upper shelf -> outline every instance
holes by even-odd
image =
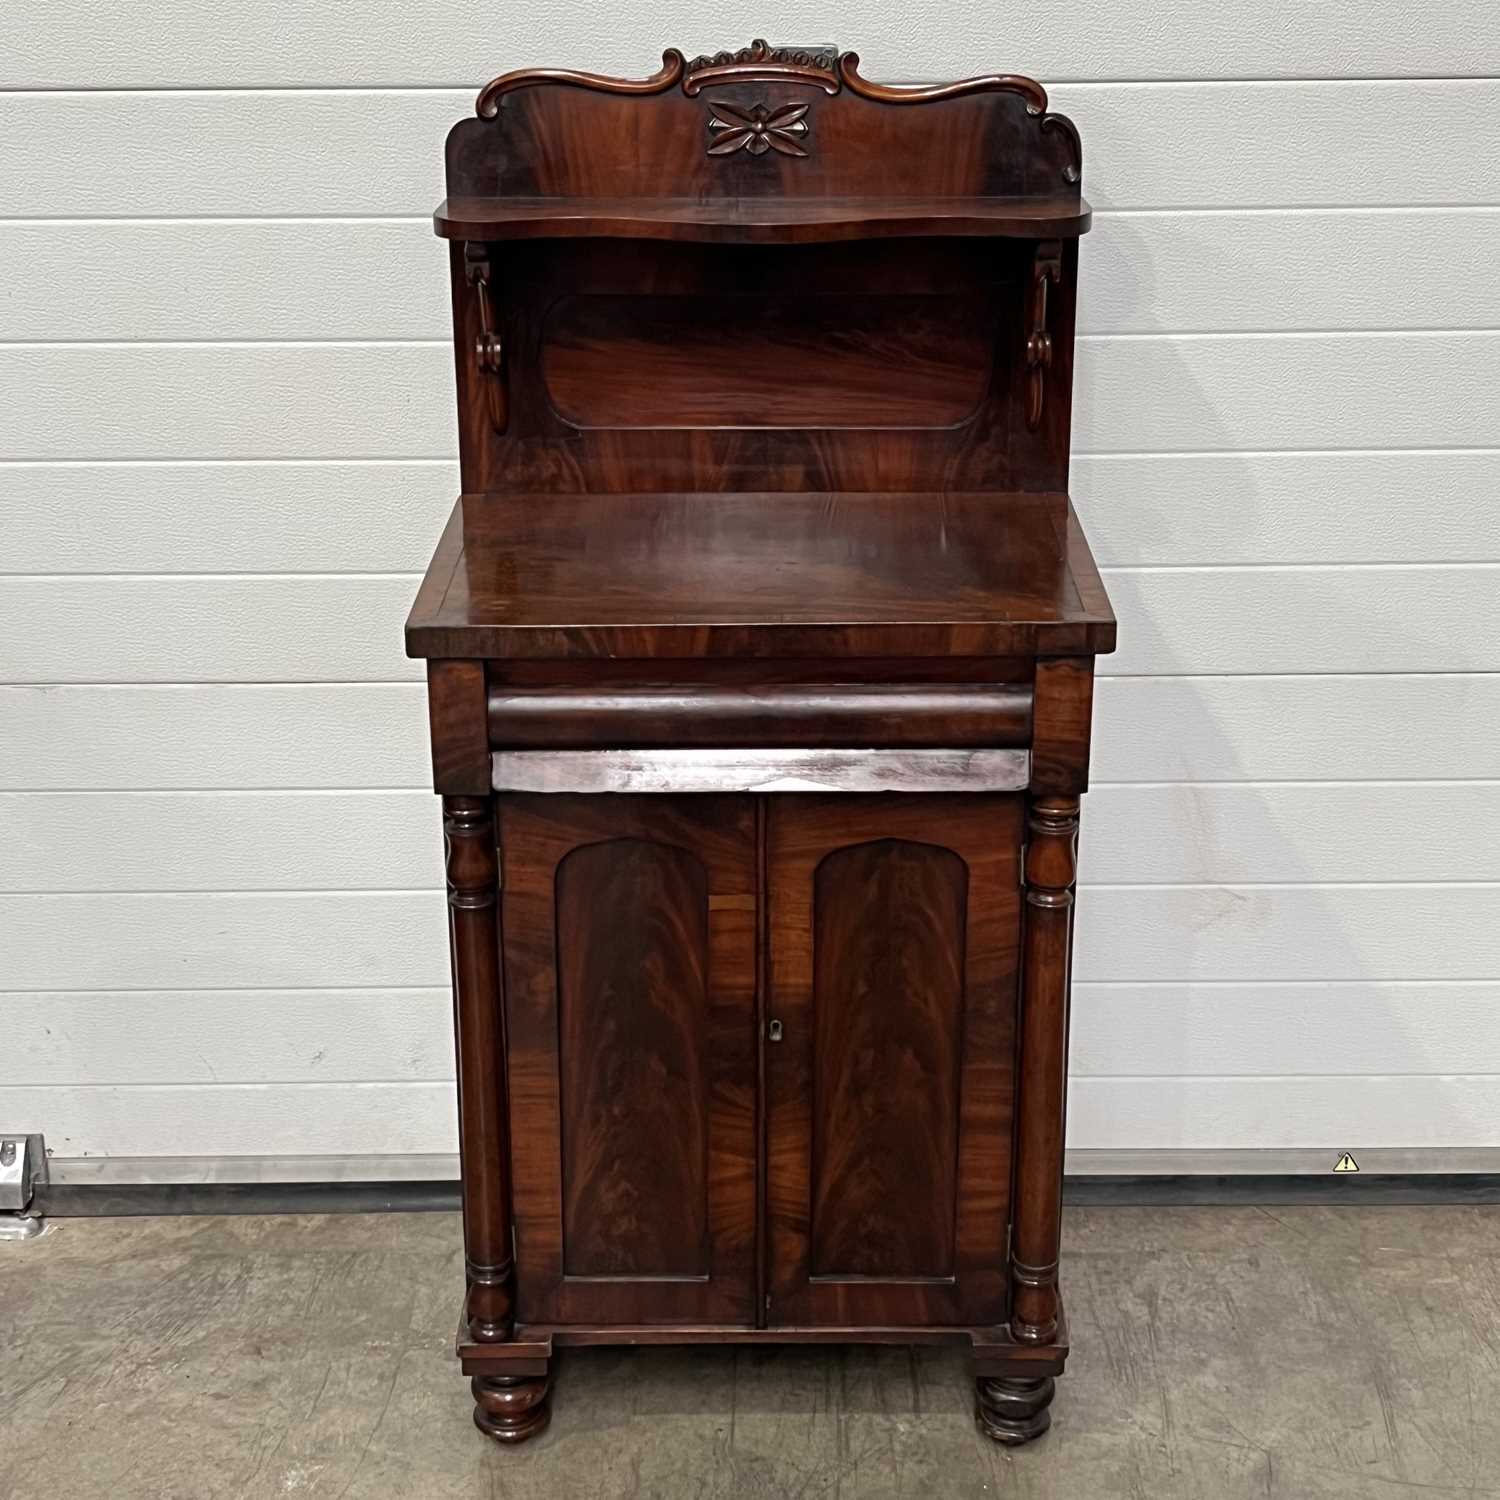
[[[433,218],[438,236],[465,241],[561,238],[620,238],[731,244],[804,244],[851,240],[927,236],[961,236],[1042,239],[1076,237],[1089,230],[1090,206],[1078,197],[751,197],[704,201],[682,198],[511,198],[462,196],[445,199]]]

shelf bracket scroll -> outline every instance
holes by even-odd
[[[501,338],[496,328],[491,287],[492,270],[488,245],[469,241],[464,248],[466,279],[475,292],[479,326],[474,342],[475,365],[484,382],[487,406],[492,426],[497,433],[503,433],[507,427],[508,407]]]
[[[1049,304],[1049,285],[1059,285],[1061,281],[1061,246],[1058,240],[1038,242],[1033,262],[1030,290],[1030,322],[1025,351],[1027,378],[1025,418],[1027,430],[1034,431],[1040,427],[1045,404],[1047,372],[1053,361],[1053,341],[1048,326]]]

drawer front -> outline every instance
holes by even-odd
[[[907,686],[867,684],[591,688],[491,686],[488,701],[490,744],[495,748],[802,747],[962,748],[1026,746],[1031,734],[1032,686],[1022,683],[941,683]]]

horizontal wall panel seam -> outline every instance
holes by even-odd
[[[62,215],[38,216],[0,214],[0,227],[11,225],[50,227],[98,225],[103,226],[282,225],[368,225],[432,227],[431,214],[265,214]],[[1318,204],[1191,206],[1142,208],[1094,207],[1093,223],[1111,219],[1175,217],[1354,215],[1494,214],[1500,211],[1500,203],[1466,202],[1442,203]]]
[[[451,464],[457,468],[457,451],[451,454],[406,454],[381,457],[336,455],[313,457],[304,455],[263,457],[252,455],[177,455],[157,453],[143,456],[97,455],[77,459],[43,458],[0,458],[0,466],[17,468],[67,465],[115,467],[221,463],[227,465],[328,463]],[[1344,446],[1268,448],[1210,448],[1074,449],[1073,459],[1209,458],[1222,459],[1255,455],[1276,456],[1324,456],[1358,452],[1383,455],[1417,452],[1453,454],[1496,451],[1488,446],[1459,443],[1418,448],[1394,444],[1388,447],[1365,446],[1355,450]]]
[[[273,1089],[320,1090],[337,1090],[341,1092],[360,1092],[393,1088],[437,1090],[451,1088],[451,1082],[440,1079],[377,1080],[261,1080],[237,1082],[191,1081],[157,1083],[21,1084],[9,1086],[17,1091],[67,1090],[71,1092],[116,1092],[141,1089],[171,1091],[211,1092],[223,1089],[249,1093]]]
[[[1447,322],[1428,325],[1397,325],[1351,328],[1332,324],[1279,328],[1190,327],[1146,330],[1097,329],[1076,335],[1078,345],[1111,341],[1180,341],[1216,339],[1275,339],[1361,337],[1441,337],[1500,334],[1500,325]],[[165,338],[154,336],[102,339],[81,337],[47,340],[0,338],[0,355],[6,350],[36,350],[149,348],[235,349],[272,347],[290,349],[388,347],[447,348],[444,342],[422,337],[318,337],[296,338],[278,334],[231,340],[208,336]]]
[[[151,1090],[164,1090],[188,1092],[252,1092],[270,1089],[308,1091],[335,1089],[342,1090],[427,1089],[452,1086],[450,1075],[445,1077],[406,1079],[364,1079],[290,1080],[270,1079],[247,1081],[202,1081],[198,1080],[146,1082],[123,1082],[7,1084],[7,1090],[87,1092]]]
[[[1123,989],[1153,991],[1164,990],[1232,989],[1236,990],[1370,988],[1402,989],[1451,988],[1486,988],[1500,985],[1500,971],[1490,976],[1440,977],[1287,979],[1220,979],[1076,980],[1074,991]],[[401,994],[447,998],[450,992],[447,986],[393,983],[348,985],[254,985],[173,987],[168,985],[16,988],[0,986],[0,995],[19,996],[189,996],[208,995],[219,996],[271,994],[309,996],[360,996],[375,994]]]
[[[237,784],[231,787],[209,788],[136,787],[120,789],[90,787],[68,788],[0,787],[0,803],[15,797],[95,797],[111,801],[139,797],[223,798],[284,796],[288,797],[433,796],[429,789],[421,786],[372,786],[317,787],[273,786],[259,787]],[[1471,778],[1358,778],[1248,779],[1240,781],[1186,778],[1151,781],[1091,780],[1090,791],[1149,792],[1162,790],[1227,789],[1243,790],[1343,789],[1500,788],[1500,778],[1479,776]]]
[[[1403,989],[1441,987],[1485,988],[1500,984],[1500,974],[1488,977],[1372,979],[1360,978],[1330,979],[1271,979],[1107,980],[1080,980],[1075,982],[1074,990],[1134,989],[1138,990],[1223,988],[1236,989],[1382,988]]]
[[[1500,568],[1500,559],[1427,560],[1415,559],[1397,561],[1206,563],[1100,565],[1101,575],[1302,573],[1325,572],[1346,575],[1352,572],[1449,571],[1482,571]],[[62,579],[82,579],[104,583],[126,582],[141,583],[174,581],[183,579],[208,580],[304,581],[409,580],[419,583],[423,574],[416,570],[229,570],[137,571],[115,572],[76,570],[53,572],[13,572],[0,569],[0,579],[23,582],[43,582]]]
[[[1139,990],[1323,988],[1356,987],[1405,989],[1434,987],[1471,988],[1500,984],[1500,972],[1493,976],[1465,977],[1381,977],[1293,979],[1182,979],[1074,980],[1073,993],[1088,990],[1131,989]],[[347,986],[251,985],[216,986],[198,985],[189,989],[167,990],[157,985],[115,985],[19,988],[0,988],[0,996],[29,997],[52,995],[83,997],[107,995],[139,996],[172,993],[214,996],[275,993],[320,994],[366,994],[373,990],[449,996],[450,990],[437,985],[365,984]]]
[[[368,98],[463,95],[469,103],[483,79],[460,82],[404,85],[243,85],[12,87],[0,87],[0,98],[71,98],[84,99],[126,97],[197,98],[212,99],[226,96]],[[1041,80],[1045,85],[1073,90],[1110,90],[1159,91],[1208,88],[1243,89],[1374,87],[1406,88],[1437,84],[1463,85],[1495,82],[1500,76],[1493,72],[1460,72],[1435,74],[1317,74],[1253,77],[1173,77],[1130,79],[1049,77]],[[914,75],[901,82],[914,85],[925,81]],[[951,76],[926,82],[952,82]]]
[[[449,467],[458,475],[457,455],[380,456],[286,456],[252,457],[174,456],[151,458],[0,458],[0,470],[55,470],[182,468],[222,469],[296,467]],[[1243,448],[1231,450],[1164,449],[1160,450],[1099,450],[1073,456],[1093,463],[1130,462],[1149,459],[1189,462],[1219,461],[1228,458],[1362,457],[1381,456],[1467,455],[1484,456],[1500,453],[1500,445],[1441,445],[1437,446],[1296,448]]]
[[[118,690],[175,690],[259,688],[323,690],[329,688],[423,688],[420,678],[363,677],[309,678],[222,678],[205,677],[157,680],[123,679],[0,679],[0,690],[44,693],[79,689]],[[1118,673],[1100,676],[1099,681],[1140,683],[1346,681],[1393,679],[1411,680],[1500,679],[1500,672],[1460,668],[1451,671],[1406,669],[1387,671],[1236,672]]]
[[[80,688],[177,688],[187,691],[205,687],[320,688],[344,686],[383,687],[422,686],[422,678],[414,671],[402,676],[378,674],[358,677],[270,676],[223,677],[211,675],[163,679],[50,677],[46,679],[0,678],[0,689],[46,691]],[[1318,669],[1304,673],[1252,670],[1237,671],[1123,672],[1099,669],[1096,684],[1106,682],[1247,682],[1313,680],[1379,680],[1385,678],[1492,678],[1500,676],[1500,669],[1489,671],[1460,668],[1447,672],[1439,670],[1415,671],[1407,667],[1386,672],[1369,669],[1343,672]]]
[[[335,1088],[343,1090],[428,1088],[451,1085],[453,1073],[417,1078],[379,1078],[310,1080],[272,1078],[249,1080],[179,1080],[11,1083],[5,1087],[40,1092],[52,1090],[72,1092],[149,1090],[245,1092],[268,1089],[314,1090]],[[1219,1082],[1250,1083],[1275,1083],[1284,1081],[1346,1083],[1352,1081],[1415,1078],[1460,1081],[1500,1081],[1500,1072],[1432,1072],[1416,1070],[1410,1072],[1332,1073],[1327,1072],[1222,1074],[1218,1073],[1069,1073],[1070,1086],[1117,1082],[1138,1083],[1173,1083],[1189,1080],[1195,1084]]]
[[[269,337],[232,339],[184,338],[13,340],[0,338],[0,351],[153,350],[308,350],[331,349],[347,350],[403,348],[451,350],[451,341],[431,338],[306,338]],[[1168,330],[1118,333],[1100,332],[1077,335],[1078,346],[1100,343],[1148,343],[1318,341],[1387,339],[1404,340],[1467,338],[1482,340],[1500,338],[1500,328],[1461,325],[1435,328],[1310,328],[1255,330]]]
[[[21,996],[57,995],[80,996],[121,995],[163,995],[170,994],[228,996],[237,994],[364,995],[375,993],[401,993],[450,997],[451,991],[448,987],[434,984],[366,983],[354,985],[299,985],[291,984],[175,987],[152,985],[127,985],[18,988],[0,987],[0,995]],[[1487,983],[1482,980],[1463,980],[1452,983]],[[1431,981],[1392,981],[1396,983],[1425,983]]]
[[[59,890],[13,890],[0,892],[5,899],[46,901],[55,899],[72,900],[101,896],[131,898],[148,897],[210,899],[322,899],[332,896],[378,895],[384,897],[442,895],[444,886],[339,886],[331,887],[141,888],[86,888]],[[1417,890],[1488,889],[1500,892],[1500,880],[1398,880],[1362,880],[1264,881],[1204,881],[1078,882],[1079,891],[1155,890],[1234,891],[1380,890],[1401,889]]]
[[[422,684],[415,672],[408,676],[374,675],[358,678],[286,677],[222,677],[212,676],[166,679],[91,679],[55,678],[44,681],[21,678],[0,678],[0,689],[13,690],[92,687],[103,688],[136,686],[154,688],[304,687],[315,688],[337,686],[397,687]],[[1100,674],[1098,682],[1199,681],[1262,681],[1272,677],[1288,681],[1302,675],[1309,679],[1346,678],[1406,677],[1416,675],[1405,669],[1384,673],[1374,672],[1344,673],[1312,671],[1305,674],[1257,672],[1182,672],[1177,674],[1117,672]],[[1429,672],[1420,675],[1437,678],[1498,675],[1459,669],[1451,673]]]

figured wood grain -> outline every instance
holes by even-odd
[[[539,690],[545,693],[574,691],[675,696],[702,692],[706,709],[724,703],[724,692],[777,695],[784,689],[823,695],[832,703],[833,691],[851,690],[855,707],[869,704],[865,690],[915,694],[920,705],[922,692],[957,684],[1009,691],[1028,691],[1036,660],[1028,655],[1001,656],[869,657],[831,660],[814,656],[650,659],[610,658],[573,658],[492,660],[487,663],[487,677],[499,693]]]
[[[812,1231],[809,1265],[812,1276],[949,1277],[954,1273],[960,1067],[965,977],[963,963],[968,871],[953,850],[890,838],[840,849],[824,857],[814,874],[814,1083],[812,1107]]]
[[[556,415],[576,428],[678,428],[907,429],[953,427],[973,418],[990,383],[999,319],[992,299],[981,295],[801,296],[787,292],[748,297],[594,295],[563,298],[550,309],[541,328],[541,381]]]
[[[1027,243],[942,237],[911,256],[904,241],[869,241],[760,248],[587,239],[493,245],[493,303],[503,349],[508,418],[502,431],[470,425],[481,401],[474,342],[479,322],[479,294],[454,288],[464,486],[513,492],[769,490],[1060,490],[1067,480],[1056,430],[1029,433],[1022,424],[1023,383],[1009,374],[1025,345],[1024,286],[1030,262]]]
[[[526,1321],[753,1324],[756,1201],[755,1076],[756,894],[754,808],[749,798],[501,797],[497,798],[502,863],[508,1044],[517,1239],[517,1305]],[[578,1273],[569,1229],[578,1236]]]
[[[634,837],[584,845],[569,853],[556,868],[559,1049],[562,1143],[564,1275],[570,1276],[706,1275],[709,1269],[708,1218],[708,873],[700,859],[685,849]]]
[[[782,1021],[784,1039],[766,1049],[767,1102],[768,1325],[931,1325],[1000,1322],[1006,1306],[1005,1266],[1019,929],[1019,799],[1005,795],[894,797],[768,800],[767,877],[769,932],[768,1016]],[[877,863],[889,843],[920,848],[925,911],[944,926],[921,934],[902,879],[879,879],[862,915],[869,927],[907,932],[937,968],[919,977],[874,936],[851,937],[853,889],[830,895],[848,915],[818,920],[819,867],[845,850],[874,849],[856,860]],[[842,1047],[843,1027],[819,1013],[831,1001],[849,1022],[849,995],[832,967],[849,956],[850,942],[864,943],[869,1039],[915,1047],[914,1027],[942,1023],[948,1031],[922,1041],[920,1058],[869,1057],[864,1065],[890,1087],[863,1101],[850,1092],[861,1062]],[[832,1208],[823,1248],[842,1258],[883,1257],[879,1246],[854,1247],[846,1219],[873,1212],[876,1180],[887,1194],[880,1223],[902,1252],[880,1262],[879,1274],[813,1274],[818,1204]],[[875,1107],[937,1138],[956,1091],[957,1132],[951,1169],[922,1152],[896,1147],[876,1166],[866,1134]],[[848,1189],[826,1182],[820,1199],[814,1164],[848,1159],[861,1175]],[[958,1003],[941,1000],[945,972],[961,974]],[[966,900],[954,915],[955,860],[966,875]],[[933,1268],[950,1231],[949,1267]],[[958,1077],[937,1081],[952,1058]],[[952,1231],[932,1223],[952,1212]],[[821,938],[843,945],[820,954]],[[900,975],[918,986],[911,998]]]
[[[1047,327],[1023,327],[1020,285],[1038,236],[1083,233],[1082,143],[1070,119],[1047,111],[1047,90],[1019,74],[986,74],[956,83],[895,89],[863,78],[855,52],[818,57],[754,44],[690,63],[669,47],[656,74],[617,79],[574,69],[513,70],[492,81],[446,140],[448,203],[438,211],[437,232],[465,243],[470,260],[507,240],[502,278],[474,285],[467,309],[454,276],[464,486],[536,490],[806,487],[811,449],[826,488],[849,489],[1057,489],[1065,483],[1076,262],[1058,289],[1058,397],[1043,417],[1035,393],[1023,399],[1018,357],[1026,342],[1053,338]],[[496,295],[503,371],[481,376],[471,326]],[[471,426],[504,383],[505,420]],[[731,251],[737,241],[767,249],[754,265]],[[922,255],[906,254],[913,228],[924,236]],[[912,300],[928,281],[943,302]]]
[[[1031,788],[1039,794],[1078,794],[1086,790],[1092,727],[1093,657],[1049,657],[1038,660],[1036,674]]]
[[[719,199],[817,197],[833,195],[1074,196],[1078,193],[1082,150],[1069,122],[1046,114],[1047,92],[1032,79],[992,74],[935,87],[895,90],[863,78],[854,52],[814,71],[740,57],[691,68],[676,49],[667,49],[660,71],[616,80],[570,70],[519,72],[495,80],[480,94],[474,119],[460,121],[447,138],[447,185],[451,195],[495,197],[634,195]],[[713,153],[707,103],[768,112],[806,105],[799,154],[780,151]]]
[[[1067,512],[1064,495],[755,493],[712,495],[472,495],[462,498],[464,550],[440,552],[433,569],[450,569],[441,604],[414,610],[407,624],[407,652],[418,656],[686,658],[1000,655],[1043,651],[1072,654],[1113,649],[1115,620],[1102,594],[1084,602],[1057,518]]]
[[[445,794],[485,795],[489,790],[489,762],[485,674],[483,662],[430,660],[428,664],[428,703],[435,790]]]

